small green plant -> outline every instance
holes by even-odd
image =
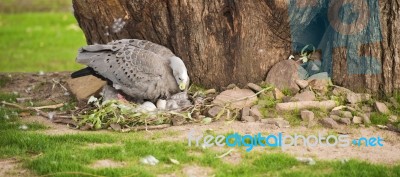
[[[370,116],[371,122],[372,124],[379,125],[386,125],[389,121],[389,115],[379,113],[375,112],[373,112],[373,114],[372,112]]]
[[[282,91],[282,93],[286,96],[294,96],[294,95],[290,89],[286,88],[285,87]]]

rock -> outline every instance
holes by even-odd
[[[325,118],[321,120],[321,123],[324,127],[334,129],[339,128],[339,126],[336,121],[331,118]]]
[[[394,97],[391,97],[389,100],[392,104],[394,108],[399,109],[400,109],[400,105]]]
[[[314,165],[317,163],[311,158],[306,158],[300,157],[296,157],[296,160],[302,163],[305,163],[309,165]]]
[[[253,83],[248,83],[247,86],[252,90],[257,93],[258,91],[259,93],[262,89],[260,86]]]
[[[369,94],[356,93],[352,92],[353,93],[348,93],[346,97],[347,102],[351,103],[352,104],[356,104],[362,102],[369,101],[371,99],[371,95]]]
[[[352,118],[353,116],[351,112],[349,111],[341,111],[340,115],[341,114],[340,116],[344,118]]]
[[[244,116],[249,116],[250,114],[250,108],[248,107],[244,107],[241,111],[241,115]]]
[[[261,120],[263,117],[263,116],[259,110],[260,109],[256,106],[253,106],[249,111],[249,115],[253,117],[257,120]]]
[[[316,101],[309,101],[295,102],[281,103],[277,103],[276,108],[277,110],[282,111],[287,111],[300,110],[317,108],[318,109],[329,110],[333,109],[336,105],[335,101],[330,100],[328,101],[320,101],[322,102]]]
[[[397,122],[398,118],[397,116],[393,115],[392,114],[389,118],[389,120],[392,124],[393,123]]]
[[[342,119],[340,116],[336,115],[330,115],[330,119],[331,118],[336,121],[338,121]]]
[[[286,128],[290,127],[290,126],[289,122],[285,120],[282,118],[269,118],[267,119],[262,119],[261,121],[262,123],[271,124],[278,126],[280,128]]]
[[[228,90],[229,90],[233,89],[238,88],[235,84],[230,84],[225,88]]]
[[[303,64],[303,65],[306,64],[306,66],[303,66],[310,75],[312,75],[320,73],[321,61],[317,60],[313,61],[315,60],[309,60],[309,62]]]
[[[216,89],[209,89],[204,92],[206,95],[211,94],[215,94],[216,93]]]
[[[350,125],[351,123],[351,119],[349,118],[340,118],[338,122],[346,125]]]
[[[308,81],[313,80],[330,80],[330,78],[327,72],[320,72],[322,73],[315,74],[307,78]]]
[[[301,112],[301,117],[303,121],[309,122],[313,121],[314,117],[314,113],[312,111],[304,110],[302,111]]]
[[[353,121],[354,124],[361,124],[363,119],[363,118],[358,116],[354,116],[352,121]]]
[[[213,118],[217,116],[218,114],[222,109],[223,108],[219,106],[216,106],[212,107],[212,108],[208,110],[207,115],[208,113],[208,116]]]
[[[309,85],[312,89],[318,93],[323,94],[321,95],[325,95],[328,92],[329,80],[325,79],[312,79],[314,80],[309,80]]]
[[[257,119],[251,116],[246,116],[242,117],[241,121],[248,122],[253,122],[257,121]]]
[[[217,96],[212,103],[221,106],[228,104],[233,108],[241,109],[245,107],[250,107],[254,105],[257,101],[257,96],[254,95],[254,92],[248,89],[244,89],[234,88],[236,89],[228,90],[224,91]]]
[[[370,117],[366,114],[358,114],[362,117],[362,121],[365,125],[370,124],[371,124],[371,122]]]
[[[121,131],[121,126],[122,125],[118,124],[112,123],[114,124],[110,124],[110,127],[115,131]]]
[[[280,100],[284,98],[285,96],[278,88],[274,88],[273,93],[273,95],[276,100]]]
[[[384,103],[380,102],[375,102],[374,106],[375,106],[376,111],[377,111],[383,114],[389,114],[390,112],[390,111],[386,105]]]
[[[309,91],[305,91],[301,93],[296,94],[295,96],[291,98],[291,101],[295,102],[298,101],[314,101],[316,98],[314,92],[307,90]]]
[[[267,77],[265,81],[270,84],[274,85],[276,87],[281,90],[285,89],[289,89],[292,93],[297,93],[300,89],[296,83],[295,81],[300,79],[304,79],[307,78],[308,73],[307,72],[304,68],[298,65],[295,61],[291,60],[284,60],[274,65],[268,73]]]
[[[83,76],[85,77],[81,77],[67,80],[67,85],[71,93],[75,96],[78,101],[85,101],[91,96],[96,94],[100,92],[103,86],[106,85],[106,82],[94,76]]]
[[[284,96],[282,99],[283,104],[284,103],[291,102],[291,98],[293,97],[288,96]]]
[[[154,157],[155,156],[150,155],[145,157],[144,157],[140,159],[140,161],[142,164],[149,165],[153,166],[159,163],[159,160]]]
[[[361,109],[363,112],[372,112],[372,108],[370,106],[364,105],[363,105]]]
[[[335,96],[345,96],[350,93],[350,94],[354,94],[354,92],[346,88],[338,86],[334,86],[334,88],[332,92]]]
[[[297,80],[295,81],[298,86],[302,89],[306,88],[309,84],[308,81],[304,80]]]

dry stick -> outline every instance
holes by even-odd
[[[123,132],[138,131],[143,130],[147,130],[145,129],[149,130],[162,129],[167,128],[171,126],[170,124],[160,124],[162,125],[148,126],[140,126],[134,127],[123,129],[120,131]]]
[[[24,107],[17,104],[9,103],[4,101],[0,102],[5,105],[17,108],[22,110],[26,110],[35,111],[40,115],[49,119],[51,119],[51,118],[48,114],[43,111],[39,110],[41,109],[48,108],[57,109],[52,107],[56,107],[58,105],[54,105],[39,107]],[[72,118],[72,116],[60,116],[54,115],[53,118]]]
[[[40,109],[56,109],[61,107],[65,105],[62,103],[54,105],[43,106],[37,107],[29,107],[27,108]]]

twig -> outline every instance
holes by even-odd
[[[51,105],[36,107],[27,107],[29,108],[36,109],[40,109],[38,110],[43,109],[56,109],[61,107],[65,105],[63,103],[59,103],[61,104]]]
[[[72,116],[59,116],[55,115],[51,117],[50,118],[49,114],[39,109],[43,109],[48,107],[51,108],[56,109],[52,107],[55,107],[59,105],[54,105],[39,107],[24,107],[17,104],[5,102],[6,101],[2,101],[1,103],[8,106],[14,107],[21,110],[35,111],[40,115],[49,119],[58,118],[72,118]]]
[[[171,126],[170,124],[160,124],[162,125],[148,126],[142,126],[132,127],[124,129],[121,130],[121,132],[139,131],[142,130],[151,130],[162,129],[167,128]]]
[[[225,153],[221,155],[216,157],[217,158],[222,158],[228,155],[234,151],[234,149],[231,149]]]

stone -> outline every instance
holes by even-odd
[[[215,94],[216,93],[216,89],[209,89],[204,92],[206,95],[211,94]]]
[[[243,89],[235,88],[233,89],[224,91],[218,95],[216,97],[212,103],[220,106],[224,106],[227,104],[229,104],[231,108],[241,109],[245,107],[250,107],[254,105],[257,101],[257,96],[255,96],[254,92],[248,89]]]
[[[323,94],[321,95],[325,95],[328,92],[329,80],[325,79],[312,79],[314,80],[309,80],[309,85],[312,89],[318,93]]]
[[[398,118],[397,116],[393,115],[392,114],[389,118],[389,122],[393,123],[397,122]]]
[[[321,120],[321,123],[324,127],[328,128],[335,129],[339,128],[339,126],[337,122],[331,118],[325,118]]]
[[[305,64],[307,66],[303,66],[306,70],[310,75],[314,75],[319,73],[321,72],[320,69],[322,63],[320,62],[322,61],[316,60],[310,60],[306,63],[302,64],[303,65]]]
[[[303,121],[309,122],[313,121],[314,117],[315,116],[313,112],[308,110],[305,110],[301,111],[301,117]]]
[[[248,83],[247,86],[252,90],[257,93],[258,92],[259,92],[263,89],[258,85],[253,83]]]
[[[394,108],[399,109],[400,109],[400,105],[394,97],[391,97],[389,100],[392,104]]]
[[[341,113],[341,117],[346,118],[352,118],[353,116],[351,112],[349,111],[341,111],[340,115]]]
[[[301,79],[295,81],[298,86],[302,89],[306,88],[309,84],[308,81],[304,80],[299,80]]]
[[[257,120],[261,120],[263,117],[263,116],[259,110],[260,109],[256,106],[253,106],[249,111],[249,115],[253,117]]]
[[[330,80],[330,78],[327,72],[320,72],[322,73],[315,74],[307,78],[308,81],[313,80]]]
[[[237,88],[238,87],[234,84],[229,84],[226,88],[226,90],[229,90]]]
[[[258,120],[252,116],[245,116],[243,117],[242,117],[241,121],[248,122],[254,122]]]
[[[72,79],[68,79],[66,82],[70,92],[75,96],[78,101],[87,101],[90,96],[98,94],[101,90],[106,84],[106,81],[104,81],[94,76],[83,76],[85,77],[81,77]]]
[[[338,121],[342,119],[343,118],[337,115],[330,115],[330,119],[331,118],[336,121]]]
[[[291,98],[291,101],[295,102],[298,101],[312,101],[316,100],[316,98],[314,92],[307,90],[309,91],[305,91],[301,93],[296,94],[295,96]]]
[[[250,108],[248,107],[244,107],[241,111],[241,120],[245,119],[245,116],[250,116]]]
[[[340,118],[338,122],[346,125],[350,125],[351,123],[351,119],[349,118]]]
[[[360,114],[358,115],[362,117],[362,121],[365,125],[370,124],[371,124],[371,122],[370,117],[366,114]]]
[[[346,96],[347,103],[348,102],[352,104],[356,104],[362,102],[369,101],[371,99],[371,95],[369,94],[356,93],[352,92],[353,93],[348,93]]]
[[[363,119],[363,118],[358,116],[354,116],[352,121],[353,121],[354,124],[361,124]]]
[[[284,103],[291,102],[291,98],[293,97],[288,96],[284,96],[282,99],[283,104]]]
[[[297,93],[300,89],[298,85],[297,85],[295,81],[300,79],[304,79],[307,78],[308,73],[305,69],[292,60],[283,60],[272,67],[268,73],[265,81],[270,84],[271,84],[281,90],[285,89],[289,89],[292,93]]]
[[[316,164],[315,160],[314,160],[311,158],[296,157],[296,160],[302,163],[304,163],[310,165],[315,165]]]
[[[329,100],[327,101],[320,101],[322,102],[316,101],[309,101],[293,102],[281,103],[277,103],[276,108],[279,111],[289,111],[298,110],[311,109],[315,108],[318,109],[329,110],[333,109],[336,105],[335,101]]]
[[[284,98],[285,96],[278,88],[274,88],[273,93],[273,95],[276,100],[280,100]]]
[[[388,108],[384,103],[376,101],[374,105],[376,110],[377,111],[383,114],[390,114],[390,110]]]
[[[218,114],[222,109],[223,108],[219,106],[216,106],[212,107],[212,108],[208,110],[207,115],[208,113],[208,116],[213,118],[217,116]]]
[[[361,109],[363,112],[372,112],[372,108],[370,106],[364,105],[363,105]]]
[[[285,120],[282,118],[270,118],[266,119],[262,119],[261,121],[262,123],[271,124],[275,125],[280,128],[289,128],[290,126],[289,122]]]

